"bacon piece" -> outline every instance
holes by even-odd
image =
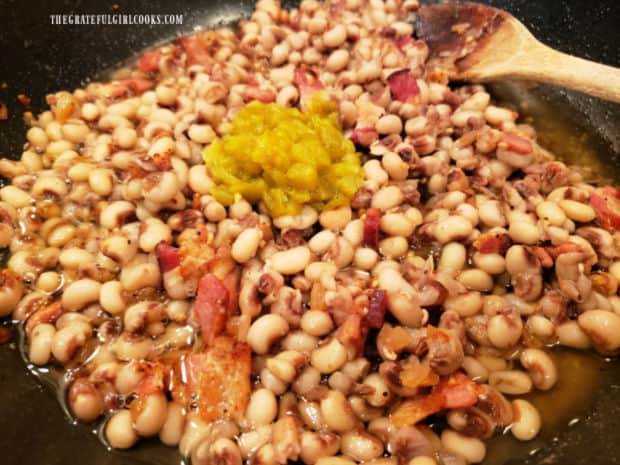
[[[300,99],[300,103],[302,104],[310,98],[314,92],[324,89],[324,86],[318,77],[313,73],[307,69],[302,67],[296,67],[294,74],[294,83],[298,88]]]
[[[157,362],[153,363],[149,363],[142,366],[145,374],[132,391],[139,396],[145,396],[162,393],[165,385],[165,367],[162,363]]]
[[[248,86],[244,92],[244,100],[247,101],[257,100],[263,103],[270,103],[275,101],[276,95],[274,91],[270,89],[262,89],[258,87]]]
[[[425,387],[433,386],[439,383],[440,379],[438,375],[433,371],[428,363],[418,363],[405,366],[400,373],[400,380],[402,385],[410,388]]]
[[[462,372],[455,372],[445,379],[436,387],[434,391],[442,394],[445,398],[445,408],[449,409],[454,408],[464,408],[474,405],[478,400],[479,386]]]
[[[550,268],[553,266],[554,262],[553,258],[550,254],[544,247],[536,246],[532,246],[530,249],[535,257],[536,256],[544,268]]]
[[[420,92],[416,79],[410,72],[408,69],[404,69],[392,73],[387,79],[391,92],[395,99],[402,102],[406,102],[409,98],[417,96]]]
[[[473,242],[473,246],[479,253],[492,253],[504,255],[513,242],[508,234],[494,233],[483,233]]]
[[[156,247],[156,254],[160,268],[162,274],[172,270],[180,266],[181,259],[180,254],[178,248],[172,246],[164,241],[161,241]]]
[[[211,274],[206,274],[199,280],[197,295],[194,308],[195,315],[200,324],[202,335],[205,345],[210,346],[213,342],[216,336],[220,335],[225,328],[227,319],[229,315],[228,308],[230,295],[227,288],[223,282],[215,276]]]
[[[349,348],[353,348],[357,357],[363,354],[366,339],[368,331],[368,327],[365,321],[359,314],[354,313],[347,316],[344,322],[338,329],[336,337],[342,344]]]
[[[590,196],[590,203],[596,212],[601,227],[612,233],[620,230],[620,189],[608,186],[594,190]]]
[[[193,396],[200,417],[206,422],[210,422],[224,419],[243,420],[250,394],[251,356],[251,349],[246,343],[238,342],[229,337],[220,336],[215,339],[212,346],[206,348],[203,353],[190,355],[184,362],[184,369],[187,375],[187,385],[176,386],[175,393],[176,398],[191,402]]]
[[[30,334],[33,329],[38,325],[44,323],[54,323],[63,313],[62,301],[57,301],[36,310],[29,318],[26,323],[25,328],[27,334]]]
[[[363,244],[368,247],[377,248],[379,239],[379,233],[381,214],[380,210],[375,208],[371,208],[367,210],[366,215],[364,222],[363,233]]]
[[[433,414],[439,412],[444,408],[446,400],[444,395],[439,392],[431,392],[430,394],[416,399],[407,400],[400,404],[398,408],[394,411],[390,417],[391,423],[397,427],[402,427],[408,425],[413,425]]]
[[[186,55],[186,67],[189,67],[193,65],[202,65],[206,67],[210,67],[214,61],[203,42],[199,36],[194,35],[194,36],[179,38],[176,43],[182,48]]]
[[[404,49],[409,45],[413,44],[415,41],[413,37],[408,35],[400,38],[396,41],[395,40],[395,44],[401,52],[404,52]]]
[[[555,260],[561,255],[567,253],[579,253],[583,251],[581,247],[577,244],[572,242],[566,242],[554,247],[548,247],[547,251],[551,257]]]
[[[122,79],[114,82],[111,87],[110,97],[118,98],[121,97],[125,97],[132,93],[135,95],[139,95],[148,90],[154,87],[154,83],[152,81],[145,79]]]
[[[148,51],[143,54],[140,58],[138,62],[138,70],[145,72],[154,72],[158,71],[159,67],[159,61],[162,55],[161,48],[156,50]]]
[[[379,329],[383,326],[387,305],[387,294],[385,290],[381,289],[374,289],[371,294],[369,300],[368,312],[366,316],[366,321],[369,328]]]
[[[506,144],[506,149],[510,151],[518,154],[525,155],[529,154],[533,151],[533,147],[532,142],[525,138],[514,134],[503,134],[500,142]]]
[[[6,104],[2,102],[0,102],[0,121],[8,120],[8,109]]]
[[[352,142],[358,145],[364,146],[368,146],[377,139],[378,135],[377,131],[371,127],[363,127],[354,129],[349,137]]]

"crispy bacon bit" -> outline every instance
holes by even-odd
[[[608,186],[594,190],[590,196],[590,203],[596,212],[601,227],[612,233],[620,230],[620,189]]]
[[[400,373],[400,380],[403,386],[412,388],[433,386],[439,383],[440,379],[438,375],[433,371],[428,363],[417,363],[405,366]]]
[[[402,53],[406,47],[414,43],[415,41],[412,36],[407,35],[398,39],[395,43],[398,48]]]
[[[63,313],[62,301],[57,301],[36,310],[29,318],[26,323],[25,328],[27,334],[30,334],[33,329],[38,325],[44,323],[54,323]]]
[[[178,248],[174,247],[163,241],[156,246],[156,254],[159,264],[162,273],[165,273],[176,268],[180,265],[181,259]]]
[[[0,327],[0,345],[1,345],[5,344],[11,341],[12,337],[12,335],[9,329],[4,327]]]
[[[503,134],[500,144],[502,143],[506,145],[506,149],[510,151],[518,154],[525,155],[530,154],[533,150],[533,146],[531,142],[527,139],[523,137],[519,136],[515,134]]]
[[[8,119],[8,109],[6,104],[2,102],[0,102],[0,121],[3,121]]]
[[[366,316],[366,321],[369,328],[379,329],[383,326],[387,304],[387,294],[385,290],[381,289],[374,289],[369,298],[368,312]]]
[[[310,98],[313,93],[324,88],[323,84],[316,75],[307,69],[302,67],[296,67],[294,74],[294,83],[297,87],[299,92],[300,100],[302,104]]]
[[[368,146],[377,139],[378,135],[377,131],[373,128],[369,127],[364,127],[360,128],[357,128],[353,130],[350,136],[350,140],[354,143],[358,145],[364,146]]]
[[[229,293],[223,282],[212,274],[206,274],[200,279],[194,309],[195,314],[200,324],[203,339],[206,346],[210,346],[217,336],[221,334],[225,327],[228,314]]]
[[[583,251],[581,247],[577,244],[572,242],[566,242],[554,247],[548,247],[547,251],[551,257],[555,260],[561,255],[567,253],[578,253]]]
[[[274,91],[270,89],[262,89],[258,87],[248,86],[244,92],[244,100],[248,101],[257,100],[263,103],[270,103],[275,101],[276,95]]]
[[[407,101],[409,98],[417,96],[420,92],[416,79],[407,68],[399,71],[397,71],[391,74],[387,79],[392,94],[396,100],[403,102]]]
[[[122,87],[131,91],[136,95],[139,95],[150,89],[154,87],[154,83],[152,81],[145,79],[126,79],[118,81]]]
[[[165,368],[163,364],[160,363],[144,364],[143,368],[145,375],[136,386],[133,391],[133,392],[139,396],[145,396],[162,393],[164,389],[165,373]]]
[[[138,62],[138,67],[140,71],[147,72],[154,72],[158,71],[159,67],[159,61],[162,55],[160,48],[156,50],[148,51],[143,54],[140,58]]]
[[[217,337],[211,347],[206,348],[203,353],[190,355],[185,362],[185,368],[187,375],[187,385],[176,388],[175,397],[182,399],[191,399],[191,394],[195,392],[195,401],[198,412],[203,421],[210,422],[224,419],[243,420],[250,394],[251,360],[251,349],[247,344],[236,341],[228,337]],[[184,387],[190,393],[184,392]]]
[[[530,249],[533,254],[541,263],[542,267],[547,268],[551,268],[554,263],[553,257],[549,253],[544,247],[536,246],[532,246]]]
[[[31,98],[30,98],[24,94],[19,94],[17,97],[18,101],[25,107],[29,107],[29,106],[31,103]]]
[[[448,409],[455,408],[464,408],[474,405],[478,400],[479,386],[462,372],[455,372],[443,380],[435,389],[435,391],[445,396],[445,403],[444,407]]]
[[[363,354],[368,328],[367,324],[361,316],[357,314],[350,314],[338,329],[337,334],[337,339],[344,345],[349,348],[353,348],[357,357]]]
[[[375,208],[371,208],[367,210],[366,215],[364,222],[363,233],[363,244],[368,247],[377,248],[379,240],[379,233],[381,214],[380,210]]]
[[[442,392],[431,392],[430,394],[416,399],[406,400],[394,411],[390,417],[391,423],[397,427],[402,427],[408,425],[414,425],[429,416],[440,411],[444,408],[446,400]]]
[[[486,253],[491,253],[504,255],[510,247],[512,243],[510,236],[508,234],[496,233],[483,233],[473,242],[473,246],[478,252],[488,254]]]
[[[177,40],[177,44],[183,49],[186,55],[186,67],[189,67],[193,65],[201,65],[209,67],[214,61],[204,44],[198,36],[194,35],[189,37],[184,37]]]

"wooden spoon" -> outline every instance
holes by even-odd
[[[604,99],[620,103],[620,69],[604,65],[559,52],[539,42],[522,23],[507,12],[477,3],[445,3],[421,6],[415,24],[417,36],[429,45],[431,61],[449,70],[449,77],[453,79],[480,82],[504,79],[518,79],[549,83],[573,89]]]

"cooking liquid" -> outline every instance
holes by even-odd
[[[557,347],[551,352],[558,369],[559,380],[554,388],[546,392],[537,391],[527,396],[518,396],[532,402],[539,410],[542,420],[542,431],[533,441],[519,442],[507,431],[487,441],[487,455],[483,465],[502,465],[508,462],[520,463],[541,449],[562,440],[562,433],[580,423],[592,409],[595,393],[611,384],[615,374],[620,370],[620,362],[607,360],[589,351],[580,351]],[[523,88],[517,87],[496,88],[501,104],[514,107],[515,94],[521,104],[515,108],[523,115],[522,120],[534,126],[537,130],[539,143],[567,164],[585,167],[584,174],[589,182],[606,181],[620,183],[620,168],[602,160],[609,154],[563,113],[531,97]],[[19,336],[20,353],[28,369],[45,384],[54,390],[63,412],[74,424],[78,424],[72,417],[66,400],[66,388],[72,373],[63,371],[55,367],[38,367],[29,363],[24,342],[23,332],[20,327]],[[138,448],[128,452],[109,449],[114,453],[130,457],[138,457],[153,464],[187,463],[178,456],[176,449],[163,446],[155,440],[140,441]],[[104,422],[89,425],[91,431],[105,444],[103,433]],[[502,95],[507,96],[508,101],[501,101]]]

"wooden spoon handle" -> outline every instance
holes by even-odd
[[[520,55],[518,59],[511,64],[515,66],[514,73],[515,77],[562,86],[604,99],[620,103],[620,69],[572,56],[558,51],[536,41],[531,44],[531,49],[529,53]]]

